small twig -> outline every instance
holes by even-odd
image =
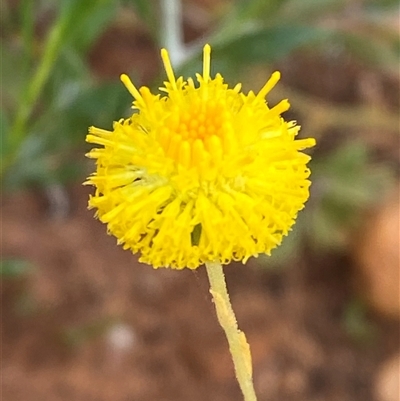
[[[182,5],[180,0],[161,0],[161,13],[163,21],[163,34],[161,39],[164,44],[164,47],[168,50],[170,59],[173,66],[177,68],[183,63],[186,58],[186,50],[183,39],[182,12]]]

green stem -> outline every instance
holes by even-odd
[[[226,285],[223,269],[220,263],[215,262],[206,263],[206,268],[210,284],[210,293],[212,294],[216,309],[217,317],[222,328],[224,329],[229,345],[230,352],[234,363],[235,371],[238,382],[244,396],[244,401],[257,401],[252,378],[252,366],[250,348],[244,333],[238,329],[237,321],[234,313],[232,307]]]
[[[20,101],[19,107],[12,127],[7,150],[8,156],[2,165],[2,172],[13,163],[20,145],[27,135],[28,131],[27,125],[35,105],[39,97],[56,61],[62,47],[62,44],[72,17],[74,7],[71,6],[62,8],[59,18],[54,24],[49,34],[45,47],[43,55],[37,68],[27,88]]]

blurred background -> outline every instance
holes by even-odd
[[[246,332],[253,354],[255,388],[261,401],[399,401],[399,178],[400,168],[399,145],[399,3],[391,0],[109,0],[92,1],[4,0],[1,4],[1,83],[2,271],[2,393],[4,401],[153,401],[238,401],[242,399],[234,374],[224,334],[218,325],[203,268],[193,271],[154,270],[123,250],[86,208],[90,188],[80,185],[95,167],[84,155],[90,147],[83,142],[89,125],[110,129],[113,121],[128,116],[132,99],[118,79],[122,72],[128,73],[137,86],[146,85],[156,90],[164,78],[159,55],[160,46],[169,48],[177,73],[188,76],[201,69],[201,47],[208,41],[213,47],[212,70],[223,74],[230,86],[243,81],[244,89],[257,91],[277,68],[283,77],[268,99],[271,104],[288,97],[292,106],[285,119],[296,119],[302,126],[301,136],[318,138],[312,153],[312,194],[294,229],[272,256],[253,259],[245,266],[236,263],[225,268],[232,301],[241,328]]]

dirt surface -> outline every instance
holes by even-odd
[[[2,200],[3,257],[16,257],[28,260],[34,268],[22,278],[5,280],[2,287],[3,305],[2,339],[3,343],[3,399],[9,401],[45,401],[49,400],[104,401],[190,400],[233,401],[242,399],[235,379],[226,341],[216,319],[204,270],[190,271],[154,270],[148,266],[137,263],[135,257],[118,247],[114,239],[105,234],[105,227],[92,218],[92,212],[85,210],[89,189],[77,186],[69,190],[72,212],[66,220],[56,220],[49,217],[45,200],[38,194],[27,192],[10,195]],[[366,341],[357,341],[344,328],[344,314],[351,300],[351,271],[345,259],[326,258],[297,264],[280,272],[269,270],[254,263],[244,266],[239,264],[226,267],[227,281],[240,326],[246,332],[253,354],[255,388],[260,400],[299,401],[380,401],[373,397],[372,385],[379,363],[395,350],[397,339],[396,324],[369,317],[374,335]]]

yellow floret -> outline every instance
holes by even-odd
[[[241,84],[230,89],[220,74],[210,77],[210,45],[204,47],[203,75],[197,74],[197,86],[190,77],[186,82],[181,76],[176,80],[166,49],[161,52],[168,80],[160,90],[167,95],[153,95],[147,87],[137,89],[125,74],[120,78],[135,99],[133,103],[134,114],[130,118],[114,123],[113,132],[91,127],[86,141],[102,146],[91,150],[87,156],[96,159],[97,170],[86,182],[96,187],[95,194],[89,199],[89,207],[97,209],[96,215],[125,248],[140,254],[140,260],[155,267],[196,268],[205,262],[218,261],[225,264],[233,260],[246,261],[249,257],[264,253],[269,254],[289,231],[309,195],[309,170],[306,165],[311,158],[300,151],[315,144],[314,139],[294,139],[300,128],[293,122],[286,122],[280,115],[290,107],[286,99],[270,109],[264,98],[278,81],[281,74],[275,72],[256,96],[253,92],[246,94],[240,92]]]

